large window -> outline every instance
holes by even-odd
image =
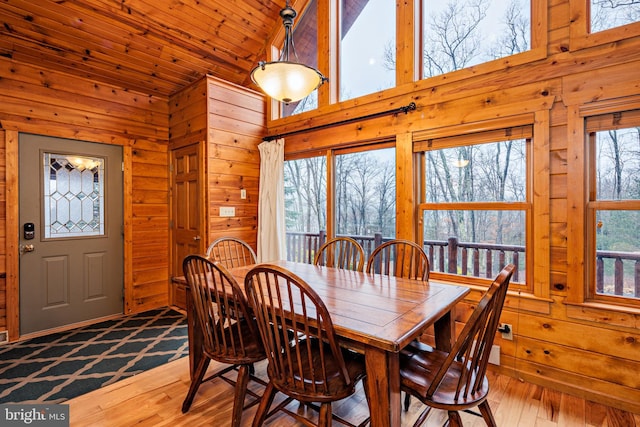
[[[590,14],[591,32],[593,33],[613,28],[640,21],[640,2],[632,0],[590,0]]]
[[[363,1],[341,0],[340,19],[340,61],[340,89],[339,100],[343,101],[390,88],[395,86],[395,62],[396,2],[392,0],[371,0]]]
[[[308,248],[317,248],[327,229],[327,169],[325,156],[319,156],[286,161],[284,170],[285,190],[285,204],[287,243],[287,259],[309,263],[313,261],[314,252]]]
[[[455,137],[440,138],[423,142],[424,174],[424,188],[423,201],[420,205],[422,216],[423,245],[429,254],[432,272],[481,279],[493,279],[504,265],[512,262],[518,267],[512,283],[526,283],[529,261],[527,257],[529,223],[531,219],[531,208],[528,174],[532,131],[531,125]]]
[[[335,236],[348,236],[357,240],[363,247],[367,257],[380,242],[395,238],[396,218],[396,193],[395,148],[389,144],[372,148],[363,147],[327,151],[333,167],[327,167],[327,155],[287,160],[285,164],[285,203],[287,238],[287,259],[295,261],[312,263],[315,251],[327,238]],[[327,187],[328,181],[332,187],[330,192]]]
[[[531,21],[530,14],[531,8],[529,0],[451,0],[445,1],[423,0],[423,78],[431,77],[523,52],[531,49]]]
[[[589,282],[588,298],[613,302],[640,301],[640,111],[624,112],[587,118],[586,126],[590,163],[588,169],[590,173],[588,189],[587,220],[589,255]]]

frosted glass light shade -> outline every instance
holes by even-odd
[[[303,64],[285,61],[278,61],[274,62],[261,63],[251,72],[251,78],[266,94],[275,99],[282,102],[288,103],[297,101],[307,96],[323,83],[324,78],[320,72],[315,69]]]

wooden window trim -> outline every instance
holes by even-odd
[[[570,8],[570,50],[572,51],[615,42],[635,36],[640,35],[640,22],[631,23],[626,25],[594,33],[590,33],[590,0],[569,0]]]
[[[550,189],[549,179],[550,113],[547,109],[533,113],[501,118],[476,124],[476,133],[492,136],[504,134],[504,128],[518,126],[525,130],[532,129],[532,135],[525,132],[521,135],[529,135],[527,162],[527,189],[528,201],[519,203],[490,203],[493,209],[509,209],[522,204],[528,206],[526,230],[527,239],[526,246],[528,248],[526,288],[512,291],[513,296],[517,293],[518,304],[527,300],[527,310],[543,313],[549,313],[550,305],[553,301],[550,297]],[[453,138],[457,131],[461,141],[468,142],[472,136],[473,125],[466,124],[418,133],[414,133],[414,152],[422,152],[427,139]],[[463,282],[472,286],[486,286],[487,280],[468,280],[468,277],[456,276],[433,273],[434,277],[441,276],[446,280],[454,280],[459,283]],[[460,206],[473,208],[486,207],[487,203],[466,203]],[[421,221],[423,209],[430,206],[422,200],[418,207],[420,221]],[[419,228],[419,240],[423,239],[422,227]]]
[[[640,111],[630,111],[640,109],[640,96],[631,96],[623,99],[614,99],[595,102],[587,105],[568,105],[568,116],[567,135],[569,143],[567,151],[567,185],[573,190],[567,194],[567,237],[569,244],[567,250],[567,279],[568,291],[565,303],[567,307],[567,316],[570,318],[639,328],[636,318],[640,315],[640,303],[623,297],[602,297],[592,298],[590,289],[593,265],[591,254],[594,236],[588,233],[589,215],[590,209],[616,207],[620,201],[590,201],[588,180],[592,175],[588,169],[594,165],[590,155],[588,134],[605,126],[609,128],[628,127],[629,120],[636,120],[640,115]],[[629,112],[615,124],[612,120],[616,112]],[[631,210],[640,207],[640,201],[625,202]]]
[[[596,200],[596,179],[595,175],[596,165],[594,152],[595,148],[595,133],[601,131],[640,126],[640,110],[625,112],[585,117],[585,143],[587,175],[589,184],[586,202],[586,215],[587,251],[585,255],[585,262],[587,270],[587,276],[585,294],[585,301],[613,306],[625,306],[640,309],[640,300],[618,296],[597,294],[593,279],[596,275],[594,257],[596,242],[596,236],[591,230],[595,230],[595,212],[599,210],[640,210],[640,200]]]

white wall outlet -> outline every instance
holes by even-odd
[[[246,189],[241,189],[240,194],[241,199],[246,199],[247,195],[246,193]]]
[[[503,339],[508,340],[513,340],[513,328],[511,324],[501,323],[500,322],[498,330],[501,334]]]
[[[235,207],[220,207],[219,210],[219,216],[222,217],[234,217],[235,215]]]

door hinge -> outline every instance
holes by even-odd
[[[125,167],[125,165],[123,161],[121,164],[122,173],[123,171],[124,173]]]

